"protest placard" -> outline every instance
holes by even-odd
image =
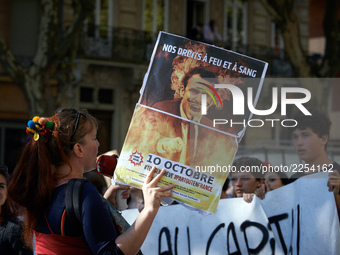
[[[173,193],[173,199],[185,203],[190,206],[209,213],[215,212],[223,185],[238,147],[238,142],[244,133],[246,127],[245,123],[251,118],[251,112],[247,109],[237,116],[233,116],[232,102],[238,97],[240,92],[252,89],[251,102],[256,105],[267,67],[267,63],[240,54],[207,44],[193,41],[179,36],[160,32],[141,91],[141,95],[133,115],[116,170],[116,181],[137,187],[141,187],[147,174],[151,167],[155,166],[159,169],[165,168],[167,172],[161,180],[160,185],[176,184]],[[225,121],[228,116],[233,118],[229,121]]]
[[[148,255],[159,254],[193,254],[197,255],[204,254],[299,254],[303,255],[320,254],[340,254],[339,223],[333,192],[328,192],[327,181],[327,173],[319,173],[312,176],[301,178],[293,183],[267,193],[265,199],[261,200],[256,197],[251,203],[247,203],[241,198],[224,199],[220,201],[215,214],[207,216],[188,210],[181,205],[173,205],[165,207],[161,207],[146,239],[141,249],[143,253]],[[135,220],[139,213],[137,209],[123,211],[123,216],[131,223]]]

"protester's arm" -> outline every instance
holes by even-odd
[[[264,199],[265,197],[265,195],[268,189],[267,186],[267,182],[266,182],[260,186],[255,192],[255,195],[261,199]]]
[[[251,202],[254,195],[255,195],[261,199],[264,199],[265,197],[265,195],[269,189],[268,187],[268,183],[266,182],[265,182],[258,188],[257,189],[254,193],[244,193],[243,196],[244,200],[249,203],[250,202]]]
[[[248,203],[250,203],[251,202],[253,197],[255,194],[253,193],[243,193],[243,199]]]
[[[339,195],[340,189],[340,175],[338,171],[334,171],[329,174],[329,179],[327,185],[329,187],[329,191],[334,193],[335,200],[338,214],[338,215],[340,221],[340,193]]]
[[[116,244],[122,251],[126,255],[132,254],[136,254],[142,245],[147,235],[160,206],[161,201],[161,197],[169,197],[173,194],[168,191],[175,187],[175,184],[163,187],[156,187],[158,182],[164,174],[165,170],[163,168],[163,171],[153,179],[152,178],[156,168],[154,166],[147,176],[143,186],[144,204],[144,208],[137,218],[133,225],[125,232],[116,239]]]
[[[130,186],[124,185],[114,184],[116,185],[112,185],[108,188],[103,197],[107,200],[115,207],[117,207],[117,198],[116,198],[118,189],[119,190],[124,190],[122,194],[122,199],[127,199],[130,195],[131,191]]]

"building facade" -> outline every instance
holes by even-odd
[[[259,0],[95,0],[95,8],[84,24],[84,29],[80,39],[80,48],[74,71],[76,82],[66,91],[61,107],[86,108],[102,122],[98,138],[101,144],[100,153],[115,149],[119,151],[123,144],[133,111],[139,97],[139,93],[158,32],[163,31],[187,37],[192,36],[193,29],[209,23],[210,20],[214,20],[218,31],[224,40],[216,45],[269,62],[267,77],[287,77],[292,76],[291,66],[284,56],[284,46],[279,32]],[[15,56],[22,66],[29,66],[37,46],[39,26],[39,5],[37,0],[0,0],[0,37],[4,39]],[[4,69],[0,65],[0,164],[6,164],[12,169],[26,140],[25,127],[30,118],[23,93],[13,82]],[[308,51],[309,42],[309,0],[300,0],[296,7],[300,24],[302,46]],[[256,134],[250,132],[245,135],[243,145],[253,144],[260,136],[262,140],[274,139],[281,135],[277,132],[263,129]],[[73,19],[72,0],[64,0],[63,15],[63,23],[67,24],[68,19]]]

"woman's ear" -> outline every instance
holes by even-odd
[[[84,155],[84,150],[81,144],[80,143],[76,143],[73,148],[73,150],[74,154],[78,157],[83,157]]]

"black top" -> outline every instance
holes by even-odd
[[[22,228],[19,222],[16,218],[12,218],[8,220],[4,220],[0,225],[0,254],[13,255],[32,255],[33,251],[27,247],[25,245],[22,238],[21,237],[22,232]]]

